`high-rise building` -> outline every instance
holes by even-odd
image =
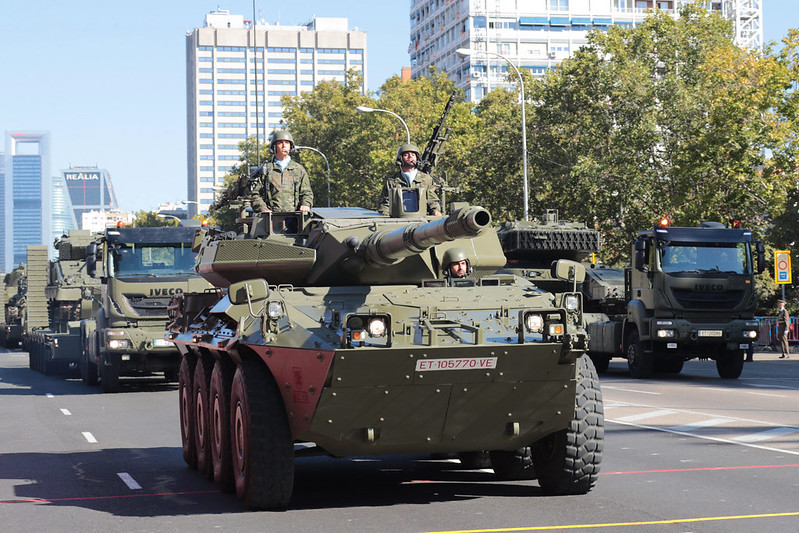
[[[76,227],[81,229],[82,213],[90,211],[115,210],[119,207],[108,170],[94,166],[71,166],[60,171],[68,192],[72,211],[72,219]]]
[[[52,215],[50,229],[50,242],[68,233],[70,229],[76,229],[79,227],[74,215],[71,204],[66,183],[64,179],[63,175],[56,175],[52,181]],[[55,258],[56,252],[55,248],[51,248],[50,253],[52,258]]]
[[[26,262],[28,245],[50,245],[52,178],[50,172],[50,133],[45,131],[7,131],[5,135],[4,173],[2,177],[3,202],[0,206],[0,220],[3,234],[1,250],[4,271],[8,271],[21,262]]]
[[[348,29],[348,18],[312,18],[307,25],[289,26],[250,21],[222,9],[206,14],[204,27],[195,29],[186,35],[188,180],[189,215],[194,216],[198,210],[205,212],[214,200],[215,188],[223,185],[225,175],[239,160],[238,142],[256,136],[264,143],[273,130],[282,127],[282,96],[310,91],[319,83],[327,80],[344,81],[346,70],[354,69],[366,76],[366,33],[355,29]]]
[[[474,54],[462,59],[454,52],[460,48],[492,52],[506,57],[517,67],[529,70],[533,75],[541,75],[588,42],[586,33],[593,28],[605,29],[612,25],[633,27],[641,23],[653,9],[676,15],[679,9],[691,0],[411,0],[410,15],[410,55],[413,78],[425,75],[431,66],[443,71],[464,89],[469,100],[478,101],[494,88],[507,85],[506,70],[510,68],[504,60],[488,54]],[[734,22],[736,44],[753,50],[763,46],[761,0],[712,0],[705,2],[707,9],[718,12]]]

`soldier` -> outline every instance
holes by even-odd
[[[778,300],[778,309],[779,307],[777,318],[778,334],[781,350],[781,354],[780,358],[789,358],[790,348],[788,338],[788,333],[790,329],[790,316],[785,306],[785,300]]]
[[[462,248],[457,247],[446,250],[442,259],[442,271],[446,278],[450,279],[465,278],[473,272],[471,264],[466,253]]]
[[[283,211],[296,211],[309,212],[313,203],[313,195],[308,175],[304,167],[291,159],[290,153],[294,148],[294,142],[290,133],[285,130],[278,130],[273,134],[270,146],[270,150],[273,155],[272,159],[263,165],[258,177],[257,192],[259,196],[253,202],[253,208],[260,212]]]
[[[385,180],[378,211],[382,214],[389,215],[389,189],[403,187],[423,187],[427,189],[427,211],[429,215],[441,216],[441,203],[434,190],[434,183],[432,177],[425,173],[418,171],[416,167],[422,156],[415,144],[407,143],[399,147],[395,161],[400,168],[397,172]]]

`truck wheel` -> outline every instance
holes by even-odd
[[[120,369],[121,363],[119,354],[101,354],[99,363],[100,367],[100,378],[102,391],[106,393],[114,393],[119,391],[120,385]]]
[[[732,351],[727,351],[717,357],[716,362],[717,370],[720,377],[724,379],[735,379],[739,378],[742,372],[744,364],[744,352],[741,350],[730,350]]]
[[[654,359],[652,355],[644,353],[639,342],[639,335],[637,331],[632,331],[629,336],[626,348],[629,371],[631,376],[636,379],[647,379],[652,376],[654,368]]]
[[[99,380],[98,373],[98,366],[94,358],[97,351],[97,341],[96,334],[92,334],[91,336],[83,338],[81,349],[82,349],[80,364],[81,378],[84,383],[91,386],[97,385]]]
[[[234,369],[232,364],[224,360],[217,360],[212,371],[209,392],[209,407],[211,411],[209,418],[209,428],[211,439],[211,459],[213,467],[213,477],[217,484],[226,492],[233,492],[235,488],[232,463],[230,432],[230,409],[231,391]]]
[[[195,367],[192,385],[194,404],[194,412],[193,435],[197,458],[197,469],[210,480],[213,474],[210,448],[211,436],[209,422],[209,412],[208,396],[211,374],[213,367],[213,360],[209,357],[198,357]]]
[[[602,397],[598,378],[590,358],[583,356],[578,361],[578,372],[575,399],[575,413],[568,429],[552,434],[533,444],[532,449],[533,464],[538,476],[539,484],[546,493],[559,495],[574,494],[584,494],[590,491],[598,477],[602,455],[604,435],[604,421]]]
[[[196,361],[196,357],[186,354],[181,357],[181,361],[179,369],[179,406],[182,446],[182,451],[184,460],[190,468],[197,469],[197,456],[195,444],[193,424],[194,420],[194,403],[193,388],[192,384]]]
[[[514,451],[496,450],[490,451],[490,457],[491,465],[497,478],[503,480],[531,480],[536,478],[536,472],[533,465],[533,461],[530,447],[525,447]]]
[[[233,378],[231,394],[231,433],[233,470],[237,496],[241,499],[246,507],[252,509],[284,509],[288,506],[293,489],[294,465],[293,446],[288,421],[280,393],[274,380],[260,361],[244,360],[238,367]]]
[[[590,353],[589,355],[598,373],[606,373],[608,369],[611,357],[607,355],[601,354],[596,354]]]

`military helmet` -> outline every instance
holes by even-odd
[[[417,164],[421,158],[421,153],[416,145],[412,143],[405,143],[400,146],[397,152],[395,160],[396,164],[401,166],[402,162],[402,157],[401,157],[404,152],[414,152],[417,157]]]
[[[295,144],[292,136],[288,130],[277,130],[273,133],[270,145],[270,149],[274,154],[274,148],[276,143],[281,140],[286,140],[290,142],[290,149],[294,151]]]
[[[472,268],[471,263],[465,251],[459,247],[454,247],[446,250],[442,258],[442,271],[444,275],[450,275],[449,267],[453,263],[457,263],[461,261],[466,261],[467,265],[467,275],[472,273]]]

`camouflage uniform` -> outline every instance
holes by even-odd
[[[430,216],[436,211],[441,211],[441,204],[440,200],[435,192],[435,185],[431,176],[420,171],[416,175],[413,182],[414,186],[419,187],[423,187],[427,189],[427,211]],[[395,174],[386,179],[381,196],[378,210],[381,214],[388,215],[390,210],[389,189],[394,188],[408,187],[408,180],[402,175],[401,171],[397,171]]]
[[[313,194],[308,175],[304,167],[292,159],[288,164],[285,169],[281,171],[280,167],[274,159],[264,165],[262,171],[258,176],[256,192],[258,196],[253,202],[253,207],[256,211],[260,211],[265,207],[273,211],[298,211],[301,205],[313,206]]]

